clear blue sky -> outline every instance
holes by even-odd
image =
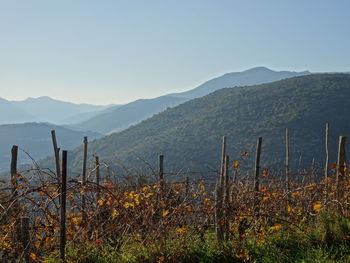
[[[236,0],[123,0],[100,0],[96,1],[82,0],[61,0],[57,1],[39,0],[0,0],[0,97],[14,100],[45,95],[64,100],[100,104],[123,103],[140,98],[148,98],[176,91],[181,91],[193,88],[204,81],[227,72],[239,71],[256,66],[266,66],[276,70],[308,70],[316,72],[333,71],[350,71],[350,1],[346,0]]]

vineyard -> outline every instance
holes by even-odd
[[[159,156],[159,169],[153,175],[116,181],[112,175],[101,176],[102,165],[96,155],[93,171],[86,170],[87,139],[85,141],[83,175],[73,176],[69,174],[66,150],[59,157],[59,150],[55,146],[56,170],[38,168],[17,172],[17,145],[12,148],[11,180],[0,180],[0,262],[230,262],[350,262],[350,172],[346,162],[345,147],[345,136],[339,138],[338,164],[329,164],[327,156],[324,170],[322,174],[312,170],[293,171],[288,164],[288,135],[286,131],[286,164],[284,176],[260,167],[260,155],[263,145],[261,137],[257,142],[256,153],[243,152],[239,160],[230,160],[226,153],[226,138],[223,139],[221,166],[213,180],[192,177],[185,173],[179,173],[176,177],[166,174],[166,156]],[[248,155],[255,155],[255,171],[242,171],[240,166]]]

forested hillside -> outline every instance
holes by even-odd
[[[195,99],[170,109],[125,130],[92,142],[89,146],[89,156],[96,154],[113,167],[121,167],[120,164],[137,173],[142,172],[149,172],[149,166],[142,161],[138,157],[148,161],[151,166],[157,167],[157,159],[159,154],[165,154],[166,163],[166,170],[176,171],[189,169],[193,171],[207,171],[207,167],[217,167],[220,158],[221,136],[228,135],[228,152],[231,156],[231,160],[239,159],[242,152],[248,152],[251,159],[254,154],[257,136],[263,136],[262,166],[271,168],[276,167],[283,168],[284,156],[284,136],[286,126],[290,131],[291,160],[295,164],[299,163],[305,167],[310,167],[313,156],[316,163],[324,164],[324,124],[329,120],[331,127],[331,161],[335,161],[338,135],[350,135],[350,122],[343,116],[350,116],[350,76],[346,74],[319,74],[292,78],[272,83],[254,86],[228,88],[220,90],[201,98]],[[82,148],[77,148],[69,158],[74,167],[80,167]]]

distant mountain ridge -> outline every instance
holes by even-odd
[[[188,91],[178,93],[174,93],[151,99],[143,100],[139,100],[123,105],[116,109],[103,114],[98,114],[90,119],[80,123],[73,125],[82,129],[95,131],[100,133],[109,134],[115,131],[119,131],[127,128],[131,125],[136,124],[169,107],[173,107],[192,99],[201,97],[220,89],[229,87],[253,85],[271,82],[287,78],[311,74],[309,71],[298,72],[282,71],[274,71],[264,67],[257,67],[241,72],[228,73],[216,78],[212,79],[193,89]]]
[[[19,123],[24,122],[30,119],[34,119],[36,118],[23,110],[17,107],[10,102],[2,98],[0,98],[0,113],[1,111],[0,120],[0,124],[9,123]]]
[[[95,131],[100,133],[107,134],[125,129],[132,125],[136,124],[148,118],[153,115],[165,110],[169,107],[176,106],[188,100],[180,97],[170,96],[163,96],[153,99],[141,99],[113,109],[111,110],[109,109],[105,112],[101,114],[98,114],[94,117],[83,122],[78,124],[72,125],[74,127],[79,127],[80,129],[87,130]]]
[[[277,81],[283,79],[300,76],[308,75],[312,73],[308,71],[297,72],[291,71],[274,71],[265,67],[256,67],[241,72],[237,72],[227,73],[221,76],[217,77],[205,82],[199,86],[191,90],[179,93],[169,94],[170,96],[185,97],[190,99],[197,98],[204,96],[217,90],[221,88],[225,88],[237,86],[248,86],[266,83]]]
[[[20,101],[10,101],[0,98],[0,110],[7,113],[0,116],[0,124],[2,124],[32,122],[48,122],[58,124],[67,123],[67,120],[72,119],[76,121],[82,121],[93,116],[98,112],[115,105],[108,105],[104,106],[85,104],[77,104],[58,100],[45,96],[36,98],[30,98]]]
[[[52,155],[53,149],[50,131],[55,129],[58,142],[63,149],[73,149],[83,142],[83,136],[88,136],[90,140],[102,137],[101,135],[93,132],[85,132],[75,131],[59,126],[46,123],[25,123],[23,124],[12,124],[0,125],[0,172],[9,168],[10,162],[10,152],[13,145],[18,145],[22,149],[30,154],[30,156],[37,160],[45,157],[49,155]],[[31,161],[29,157],[21,150],[20,151],[19,164],[30,163]]]

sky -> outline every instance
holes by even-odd
[[[46,0],[0,0],[0,97],[12,100],[20,100],[28,97],[49,96],[58,99],[79,103],[104,104],[113,104],[125,103],[141,98],[150,98],[174,92],[184,91],[194,88],[205,81],[228,72],[242,71],[257,66],[265,66],[275,70],[326,72],[350,71],[350,33],[350,1],[346,0],[200,0],[73,0],[50,1]]]

